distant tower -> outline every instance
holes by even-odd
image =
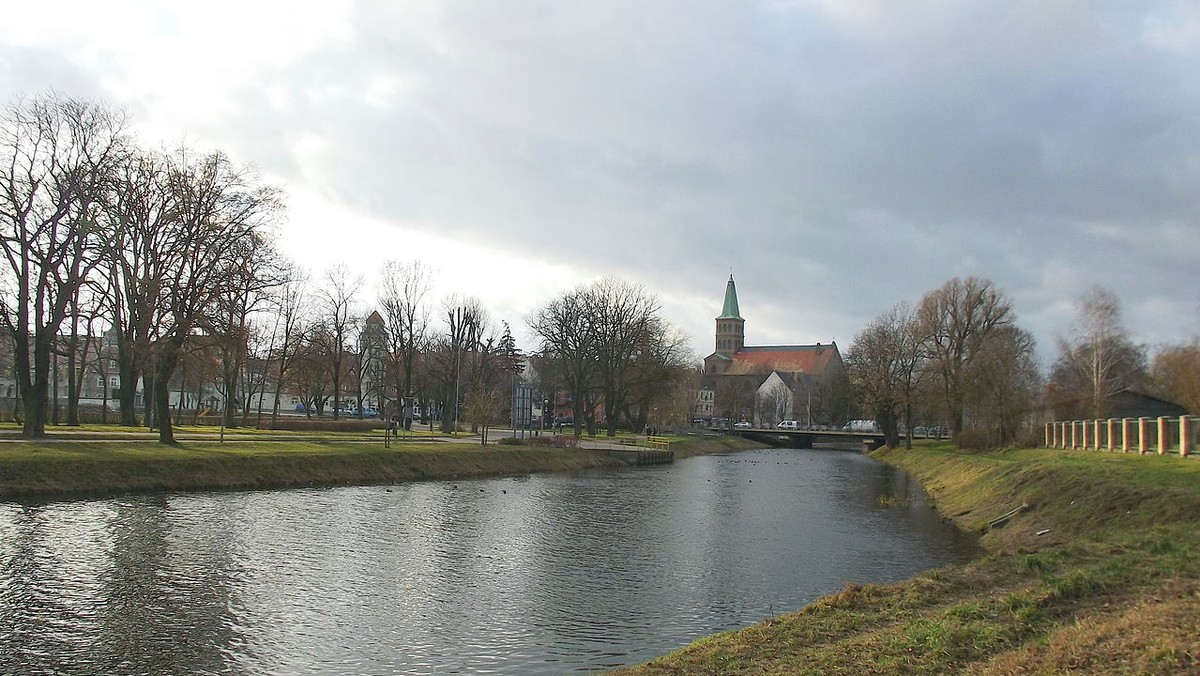
[[[384,402],[386,385],[385,376],[386,359],[388,354],[388,345],[386,324],[379,312],[373,311],[366,319],[361,332],[359,351],[363,394],[365,402],[373,408],[379,409]]]
[[[731,356],[742,348],[744,343],[744,319],[740,316],[734,279],[731,273],[727,284],[722,312],[720,316],[716,318],[715,349],[717,353],[727,356]]]

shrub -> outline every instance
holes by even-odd
[[[954,437],[954,443],[957,448],[964,451],[981,452],[989,450],[993,447],[989,436],[984,430],[971,429],[958,432]]]
[[[503,437],[497,440],[497,445],[523,445],[523,440],[515,437]]]
[[[530,437],[525,439],[523,444],[532,446],[562,448],[574,447],[578,446],[578,438],[571,435],[552,435],[554,436],[542,435],[544,436]]]
[[[1039,431],[1026,430],[1016,438],[1016,444],[1018,448],[1039,448],[1043,446],[1045,440],[1043,434]]]
[[[288,431],[368,432],[378,429],[382,429],[386,423],[377,419],[368,420],[348,419],[333,420],[333,419],[289,417],[280,417],[273,423],[268,419],[264,419],[258,429],[264,429]]]

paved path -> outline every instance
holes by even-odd
[[[174,437],[177,441],[221,443],[222,439],[232,442],[291,442],[296,441],[366,443],[383,443],[383,430],[367,433],[334,433],[318,436],[311,432],[300,436],[282,432],[274,433],[228,428],[222,433],[218,427],[210,431],[175,430]],[[46,429],[46,437],[35,440],[25,439],[17,429],[0,430],[0,443],[20,443],[30,441],[38,443],[74,443],[104,441],[158,441],[158,432],[150,430],[86,430],[52,426]],[[451,442],[480,443],[480,435],[463,432],[457,435],[407,435],[402,432],[391,440],[395,442],[429,442],[442,443]],[[647,447],[607,438],[593,439],[581,438],[577,447],[592,450],[608,450],[631,451]],[[488,444],[496,444],[499,439],[516,436],[513,430],[492,428],[488,432]],[[645,436],[627,435],[619,438],[628,441],[644,442]]]

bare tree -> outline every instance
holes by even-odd
[[[327,329],[322,324],[313,324],[305,334],[305,339],[299,342],[291,364],[287,371],[287,381],[292,389],[300,393],[307,417],[311,418],[314,412],[319,416],[323,415],[324,410],[332,396],[332,383],[328,366],[328,355],[323,351],[331,342],[329,338],[319,335]]]
[[[668,366],[678,366],[679,349],[682,344],[661,319],[657,299],[639,286],[611,278],[606,278],[569,291],[527,319],[531,329],[541,339],[543,354],[557,360],[565,383],[572,396],[577,434],[581,433],[581,422],[587,424],[589,434],[595,434],[595,404],[603,404],[608,435],[613,436],[623,415],[631,423],[645,420],[652,401],[653,389],[648,381],[658,368],[657,375],[664,375]]]
[[[464,405],[464,412],[468,420],[472,421],[472,425],[480,434],[481,445],[487,445],[490,427],[502,419],[506,398],[502,383],[485,381],[473,384],[465,398]]]
[[[285,267],[279,262],[272,240],[262,231],[257,231],[239,239],[230,252],[228,276],[223,285],[222,293],[215,298],[216,309],[202,324],[207,333],[212,336],[220,351],[220,362],[222,373],[221,386],[224,396],[222,419],[224,426],[236,426],[238,409],[242,411],[244,417],[248,414],[249,399],[243,397],[245,386],[244,375],[250,356],[250,344],[255,330],[251,317],[269,305],[271,290],[284,282]]]
[[[625,410],[635,363],[652,341],[652,336],[659,327],[659,305],[656,298],[641,286],[611,278],[606,278],[589,286],[585,307],[597,333],[595,358],[598,366],[600,389],[606,415],[608,436],[615,436],[620,413]]]
[[[115,395],[119,403],[121,425],[132,426],[137,424],[135,409],[138,382],[149,383],[148,360],[163,299],[163,288],[172,283],[170,266],[175,256],[159,254],[171,245],[176,232],[173,224],[175,204],[171,189],[171,159],[165,154],[132,151],[123,155],[114,172],[102,214],[106,237],[103,247],[102,275],[108,284],[108,301],[116,339],[119,385]]]
[[[274,300],[275,311],[271,342],[268,351],[268,359],[275,365],[275,386],[272,405],[272,422],[276,421],[279,413],[281,392],[285,383],[289,382],[291,369],[305,340],[305,320],[307,309],[305,292],[308,282],[308,275],[303,271],[293,266],[284,273],[284,283],[275,289]]]
[[[965,409],[968,391],[972,384],[968,379],[971,368],[987,342],[1001,328],[1011,325],[1014,320],[1010,302],[989,280],[970,277],[964,279],[954,278],[924,296],[917,310],[920,332],[927,341],[931,365],[936,373],[953,428],[956,432],[963,429]]]
[[[1028,419],[1044,382],[1035,355],[1035,342],[1031,334],[1015,325],[999,329],[984,347],[972,368],[971,381],[980,385],[971,392],[972,409],[976,412],[976,427],[986,430],[991,435],[991,443],[998,447],[1014,441],[1023,430],[1028,432]]]
[[[683,333],[656,317],[648,326],[648,331],[625,375],[626,391],[621,416],[630,429],[642,430],[652,418],[655,425],[665,420],[684,420],[690,418],[689,412],[697,397],[693,391],[689,404],[683,406],[684,397],[679,386],[689,383],[698,387],[698,381],[694,377],[695,364],[687,338]]]
[[[449,391],[452,382],[454,395],[445,397],[443,401],[451,401],[451,406],[443,408],[443,431],[457,430],[460,414],[464,381],[468,388],[479,386],[478,380],[486,364],[485,333],[488,329],[488,320],[486,312],[477,298],[452,296],[445,301],[447,328],[444,344],[444,356],[446,360],[453,359],[452,368],[445,371],[448,375],[453,374],[453,380],[445,379],[445,390]]]
[[[101,342],[98,334],[98,327],[102,324],[103,303],[94,286],[85,285],[77,289],[75,298],[71,302],[68,318],[70,327],[69,333],[59,341],[57,353],[67,359],[68,386],[66,424],[71,425],[80,425],[79,406],[84,379],[88,373],[94,370],[93,362],[97,359]]]
[[[1133,344],[1121,322],[1121,310],[1119,301],[1111,291],[1095,285],[1086,292],[1080,300],[1076,313],[1076,338],[1072,341],[1059,338],[1059,356],[1053,368],[1053,377],[1061,409],[1064,398],[1086,400],[1089,404],[1082,410],[1089,418],[1102,418],[1107,415],[1110,398],[1116,393],[1134,386],[1146,378],[1146,358],[1144,349]]]
[[[745,417],[756,418],[765,416],[755,416],[757,388],[755,383],[763,381],[768,374],[760,372],[752,375],[724,377],[717,381],[716,386],[715,399],[717,403],[716,416],[732,420]]]
[[[1157,392],[1165,398],[1180,404],[1193,414],[1200,414],[1200,339],[1194,339],[1189,343],[1181,344],[1162,348],[1154,357],[1152,371],[1152,381]]]
[[[13,342],[16,378],[23,402],[23,436],[39,437],[45,434],[52,348],[77,292],[98,262],[100,228],[94,227],[100,198],[113,164],[126,143],[124,113],[103,105],[49,94],[14,102],[0,119],[0,246],[8,269],[7,282],[0,287],[0,324]]]
[[[574,411],[573,422],[575,434],[580,436],[583,420],[590,420],[589,432],[594,434],[594,420],[592,416],[597,398],[597,365],[595,356],[598,350],[599,334],[589,314],[589,294],[586,287],[581,286],[563,294],[527,318],[528,326],[540,340],[543,357],[553,365],[571,398]]]
[[[272,367],[271,360],[274,336],[273,331],[274,317],[265,310],[258,310],[247,322],[247,356],[238,380],[241,385],[240,400],[247,403],[242,413],[242,425],[251,425],[251,415],[255,415],[255,424],[261,424],[266,396],[271,383]]]
[[[427,345],[430,311],[426,300],[431,284],[431,274],[428,268],[418,260],[405,263],[390,261],[383,266],[379,300],[387,328],[388,350],[388,371],[391,377],[394,395],[397,401],[402,401],[414,394],[414,372],[416,356]],[[404,414],[406,424],[409,416]]]
[[[773,385],[757,392],[757,415],[765,426],[771,426],[791,417],[793,401],[792,394],[787,385],[780,381],[776,381]]]
[[[349,374],[351,348],[354,343],[354,333],[358,328],[355,301],[364,283],[362,275],[353,275],[345,264],[337,264],[326,270],[323,285],[319,287],[315,295],[317,300],[316,309],[318,320],[326,329],[314,334],[312,339],[328,341],[322,350],[327,360],[326,364],[333,387],[333,416],[336,420],[340,414],[343,384]]]
[[[166,260],[169,283],[163,286],[157,321],[157,338],[151,346],[150,356],[153,376],[149,384],[152,395],[154,419],[162,443],[174,443],[169,404],[169,386],[173,372],[194,330],[211,323],[219,299],[226,295],[243,266],[247,251],[253,250],[264,229],[282,207],[279,193],[275,188],[259,184],[256,175],[248,169],[234,167],[224,155],[216,153],[194,158],[185,148],[174,154],[169,176],[173,206],[168,238],[156,255]]]
[[[922,366],[927,357],[926,346],[916,315],[908,304],[902,303],[874,320],[864,329],[857,334],[846,356],[848,375],[865,408],[870,411],[884,435],[887,445],[899,446],[901,421],[906,429],[911,430],[914,396]],[[911,434],[905,434],[906,446],[911,447]]]

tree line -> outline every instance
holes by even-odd
[[[11,101],[0,120],[0,238],[6,264],[0,284],[0,325],[5,331],[24,435],[43,436],[52,404],[56,416],[59,397],[53,367],[66,361],[66,423],[76,424],[83,379],[90,375],[119,382],[112,393],[121,423],[136,426],[140,383],[146,423],[168,444],[186,392],[213,382],[223,397],[222,421],[231,425],[249,421],[251,400],[260,402],[255,415],[279,416],[283,389],[296,393],[306,414],[361,412],[369,401],[404,419],[415,409],[439,417],[443,429],[452,429],[460,418],[482,423],[502,419],[512,382],[525,363],[507,323],[494,324],[477,298],[452,296],[433,309],[431,269],[420,261],[388,261],[380,271],[376,312],[367,313],[361,300],[365,280],[342,264],[329,267],[316,279],[277,252],[274,236],[284,214],[284,194],[249,167],[235,165],[225,154],[191,149],[153,150],[138,146],[125,112],[106,104],[45,93]],[[612,431],[618,420],[645,425],[654,403],[687,369],[686,342],[662,321],[655,298],[636,285],[607,280],[565,294],[528,319],[543,345],[530,360],[538,365],[538,387],[546,401],[565,388],[580,419],[592,430],[599,410]]]
[[[1057,340],[1058,356],[1046,374],[1036,359],[1036,342],[1030,333],[1018,326],[1010,298],[990,280],[970,277],[953,279],[924,295],[915,306],[902,301],[858,333],[846,356],[848,374],[859,406],[877,420],[889,444],[910,443],[913,427],[945,421],[967,446],[1000,446],[1014,442],[1037,444],[1036,432],[1045,419],[1106,418],[1117,395],[1131,391],[1167,399],[1193,411],[1200,410],[1200,341],[1160,347],[1151,362],[1147,346],[1135,344],[1121,320],[1120,302],[1110,290],[1094,286],[1078,301],[1072,337]]]

